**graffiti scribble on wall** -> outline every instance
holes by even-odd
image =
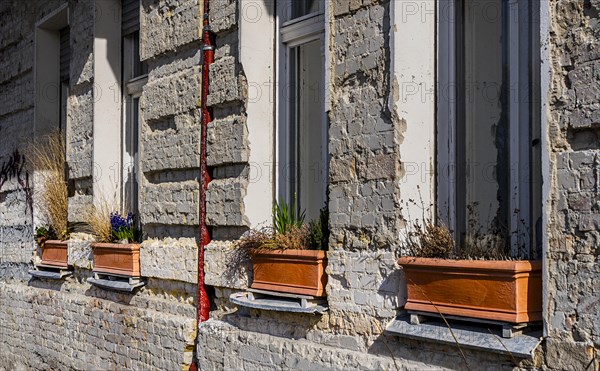
[[[10,158],[0,165],[0,191],[1,191],[5,183],[11,180],[16,180],[20,187],[25,192],[27,207],[33,213],[33,192],[29,182],[29,174],[25,169],[25,157],[16,148]]]

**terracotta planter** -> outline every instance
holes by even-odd
[[[272,251],[262,251],[253,253],[252,257],[254,277],[251,288],[258,289],[319,297],[326,296],[325,289],[327,278],[325,271],[327,260],[326,251],[304,250],[276,250]]]
[[[409,310],[436,313],[489,320],[516,323],[539,321],[542,319],[542,304],[541,261],[476,261],[402,257],[398,262],[403,268],[407,282],[408,298],[405,309]]]
[[[52,266],[63,268],[68,268],[68,245],[66,241],[49,240],[44,242],[42,249],[42,264]]]
[[[97,243],[92,243],[94,266],[93,272],[121,275],[123,276],[140,277],[140,244],[134,244]]]

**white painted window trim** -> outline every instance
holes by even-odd
[[[122,129],[122,72],[121,4],[121,0],[95,0],[94,33],[94,48],[93,52],[94,64],[94,81],[95,85],[94,96],[93,131],[93,159],[94,163],[93,186],[94,203],[99,204],[106,201],[119,204],[122,192],[121,176],[122,162],[122,140],[119,135]]]
[[[60,37],[59,30],[69,25],[69,10],[68,3],[65,3],[36,23],[35,31],[34,60],[34,77],[35,81],[34,88],[35,99],[34,112],[34,130],[35,134],[43,134],[48,132],[54,123],[58,126],[60,112],[57,103],[60,99],[59,92],[60,79],[59,74]],[[55,94],[56,102],[51,101],[53,90]]]
[[[244,201],[245,214],[252,228],[259,228],[271,223],[272,201],[275,195],[276,184],[275,179],[276,170],[274,166],[276,153],[276,145],[275,141],[276,129],[275,125],[277,108],[275,95],[277,94],[276,79],[277,52],[275,53],[278,35],[275,25],[278,20],[275,14],[275,2],[269,1],[241,1],[241,10],[238,45],[240,58],[248,83],[248,99],[246,107],[246,123],[248,130],[248,140],[250,148],[249,159],[249,181]]]
[[[296,19],[284,23],[281,28],[281,42],[289,47],[293,47],[315,40],[319,39],[324,31],[324,25],[325,19],[323,14],[312,14],[299,18],[300,20]]]

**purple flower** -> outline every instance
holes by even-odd
[[[114,212],[110,214],[110,220],[112,229],[114,232],[118,232],[123,229],[131,228],[133,225],[133,220],[134,216],[131,212],[125,217],[121,216],[118,212]]]

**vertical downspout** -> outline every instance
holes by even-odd
[[[205,285],[204,259],[205,251],[205,246],[209,244],[211,240],[210,234],[206,224],[206,192],[209,184],[212,179],[207,163],[207,131],[208,125],[212,120],[212,112],[207,105],[207,97],[209,93],[209,68],[214,60],[214,34],[211,32],[209,22],[209,0],[204,0],[204,5],[202,43],[202,81],[201,104],[201,138],[200,142],[201,150],[200,157],[201,180],[199,201],[200,199],[200,238],[198,260],[198,290],[197,325],[209,319],[210,310],[210,302]],[[193,370],[198,370],[197,359],[197,353],[190,368]]]
[[[200,239],[198,269],[198,323],[205,321],[209,318],[210,303],[204,283],[204,258],[205,246],[209,244],[211,240],[209,231],[206,225],[206,192],[208,185],[212,179],[207,164],[207,131],[208,125],[212,120],[212,111],[207,106],[207,99],[209,92],[209,69],[214,60],[214,34],[210,31],[209,18],[209,0],[204,0],[203,33],[202,41],[203,45],[202,49],[203,55],[202,80],[202,112],[201,135],[201,173],[200,208]]]

